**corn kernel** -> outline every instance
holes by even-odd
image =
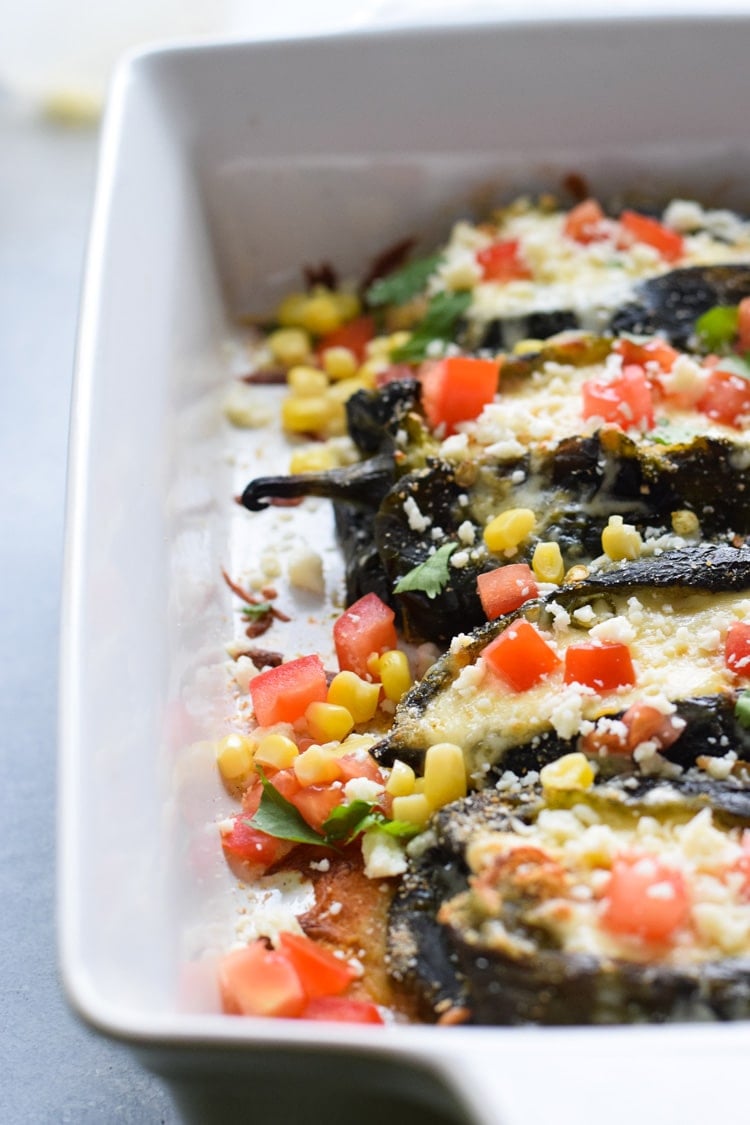
[[[334,414],[333,407],[337,404],[332,404],[325,395],[304,397],[290,396],[282,402],[281,409],[282,426],[288,431],[294,433],[314,433],[327,431]]]
[[[362,751],[369,752],[378,740],[374,735],[368,734],[359,734],[353,733],[334,747],[331,748],[338,758],[347,754],[355,754]]]
[[[358,365],[357,357],[351,349],[341,346],[336,346],[324,349],[322,356],[324,370],[331,380],[338,380],[347,379],[355,375]]]
[[[362,311],[361,303],[356,293],[350,290],[338,290],[332,293],[332,297],[338,309],[342,321],[347,322],[354,319],[360,315]]]
[[[573,584],[583,582],[588,576],[589,572],[588,567],[582,564],[576,564],[570,568],[565,574],[564,579],[564,584]]]
[[[513,354],[520,356],[535,354],[539,352],[543,349],[544,345],[543,341],[531,338],[527,338],[519,341],[513,346]]]
[[[540,773],[540,778],[544,789],[568,790],[589,789],[593,784],[595,774],[594,770],[585,755],[579,752],[575,752],[563,756],[543,767]]]
[[[339,779],[341,773],[336,755],[329,749],[317,745],[313,745],[294,758],[293,767],[297,780],[304,786],[326,784]]]
[[[328,398],[338,403],[345,403],[354,394],[359,391],[371,389],[367,380],[359,376],[352,376],[354,377],[339,380],[328,387]]]
[[[305,293],[300,292],[288,294],[279,304],[276,311],[276,320],[283,327],[299,327],[302,323],[302,315],[309,296]]]
[[[317,336],[323,336],[335,330],[341,326],[343,319],[339,308],[333,294],[325,290],[320,290],[309,297],[301,313],[301,325],[310,333]]]
[[[345,404],[338,402],[327,394],[326,399],[328,404],[329,414],[328,419],[325,425],[323,432],[326,437],[335,437],[344,435],[347,431],[347,422]]]
[[[351,713],[346,707],[333,703],[318,701],[310,704],[305,711],[305,718],[312,737],[322,741],[342,740],[350,733],[354,725],[354,720]]]
[[[387,793],[393,797],[409,796],[414,792],[415,784],[415,777],[414,770],[405,763],[398,759],[394,761],[387,783],[385,787]]]
[[[394,797],[392,807],[394,819],[404,821],[420,827],[424,826],[429,818],[431,809],[426,797],[423,793],[415,793],[410,795]]]
[[[636,559],[640,556],[642,548],[642,541],[639,531],[632,525],[624,524],[622,515],[611,515],[607,527],[603,530],[601,538],[603,552],[613,561],[630,560]]]
[[[217,764],[222,777],[229,782],[238,781],[247,776],[252,770],[255,745],[254,741],[246,736],[238,733],[232,733],[219,740],[217,747]]]
[[[287,371],[287,384],[291,393],[298,396],[309,397],[323,394],[329,386],[329,382],[325,373],[314,367],[306,365],[296,365]]]
[[[380,694],[380,686],[376,683],[370,683],[360,677],[352,671],[342,671],[334,677],[328,689],[327,698],[328,703],[346,708],[351,715],[355,724],[366,722],[372,718],[377,710]]]
[[[339,459],[335,451],[325,444],[319,443],[312,445],[306,446],[294,452],[291,456],[289,470],[292,475],[296,475],[304,473],[317,473],[324,472],[339,466]]]
[[[380,653],[374,652],[368,656],[366,663],[367,673],[373,677],[373,679],[379,680],[380,676]]]
[[[537,579],[541,582],[560,584],[565,572],[564,563],[559,545],[551,540],[537,545],[534,551],[532,561],[532,568]]]
[[[378,662],[379,675],[386,698],[398,703],[412,685],[412,680],[407,655],[399,650],[390,650],[381,655]]]
[[[466,796],[467,788],[466,768],[463,752],[457,744],[444,742],[430,746],[425,755],[424,778],[424,793],[431,807],[435,809]]]
[[[420,776],[415,778],[414,788],[414,792],[420,794],[425,794],[425,784],[424,777]]]
[[[255,753],[255,760],[261,764],[271,766],[277,769],[285,769],[291,766],[300,753],[294,741],[286,736],[276,733],[272,733],[261,738]]]
[[[700,533],[700,524],[698,518],[695,513],[689,510],[677,510],[671,513],[671,522],[673,530],[677,535],[684,536],[691,536]]]
[[[524,508],[513,508],[501,513],[492,520],[486,527],[483,534],[484,540],[490,551],[497,552],[515,549],[530,535],[536,524],[536,517],[532,510]]]
[[[367,360],[360,365],[357,371],[357,377],[363,380],[366,386],[370,388],[375,387],[378,376],[388,369],[389,363],[387,359],[375,357]]]
[[[307,362],[311,357],[311,349],[308,333],[299,328],[290,328],[280,328],[268,336],[267,344],[275,360],[285,367],[289,367]]]

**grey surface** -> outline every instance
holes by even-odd
[[[95,130],[47,125],[21,115],[12,104],[0,102],[0,478],[2,485],[0,548],[0,729],[2,733],[2,812],[0,816],[0,989],[0,1121],[5,1125],[171,1124],[181,1120],[163,1083],[142,1070],[125,1047],[105,1040],[84,1028],[69,1011],[58,980],[54,915],[55,827],[56,682],[67,428],[79,291],[94,179],[97,138]]]

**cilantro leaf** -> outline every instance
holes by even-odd
[[[369,306],[376,307],[390,304],[403,305],[423,291],[430,276],[439,264],[441,255],[435,254],[409,263],[385,277],[377,280],[367,289],[366,301]]]
[[[727,349],[732,344],[738,333],[739,317],[739,306],[714,306],[701,315],[695,322],[695,330],[702,344],[710,351],[715,352]]]
[[[374,807],[373,803],[363,800],[356,800],[340,805],[333,809],[322,825],[327,839],[347,842],[369,827]]]
[[[242,607],[242,615],[253,621],[270,613],[273,607],[271,601],[264,601],[258,603],[248,604]]]
[[[277,838],[299,843],[324,845],[328,842],[310,827],[293,804],[286,799],[272,784],[267,778],[262,768],[258,767],[258,771],[263,787],[263,792],[258,810],[246,823],[250,826]]]
[[[449,566],[449,558],[458,546],[454,543],[447,543],[442,546],[431,556],[401,577],[394,588],[394,593],[401,593],[413,591],[423,592],[431,599],[435,598],[447,585],[450,577]]]
[[[746,729],[750,728],[750,690],[744,690],[739,695],[736,702],[734,712],[735,717],[741,726]]]
[[[447,342],[453,339],[458,323],[471,304],[472,296],[468,290],[455,292],[442,292],[434,296],[430,301],[424,318],[417,326],[406,343],[392,351],[390,358],[395,362],[416,362],[426,357],[430,343],[436,340]]]

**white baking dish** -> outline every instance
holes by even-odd
[[[749,1025],[556,1030],[373,1028],[225,1017],[217,1009],[209,954],[225,940],[238,907],[219,849],[215,823],[225,800],[205,740],[228,718],[222,647],[230,629],[231,605],[219,571],[237,549],[237,513],[219,406],[229,369],[224,347],[237,315],[268,310],[305,264],[331,259],[343,274],[359,274],[372,256],[396,239],[415,233],[429,243],[465,208],[528,189],[556,189],[567,172],[584,173],[594,192],[607,198],[625,186],[661,196],[694,195],[710,203],[750,206],[746,91],[750,18],[599,21],[422,29],[275,43],[181,46],[134,56],[119,71],[107,116],[81,323],[73,414],[61,684],[60,917],[62,967],[71,1002],[90,1023],[133,1044],[148,1064],[173,1078],[193,1109],[225,1121],[379,1118],[439,1120],[439,1114],[504,1125],[699,1122],[738,1112],[750,1042]]]

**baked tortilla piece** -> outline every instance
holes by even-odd
[[[692,765],[699,753],[748,755],[749,735],[736,711],[737,696],[747,680],[748,666],[732,657],[730,640],[750,632],[750,549],[704,544],[626,563],[561,589],[471,633],[456,635],[449,649],[397,706],[392,731],[372,751],[388,765],[400,758],[421,774],[426,750],[439,742],[455,743],[462,751],[472,785],[482,787],[491,768],[521,768],[528,754],[540,748],[549,760],[578,747],[582,739],[595,748],[634,755],[642,770],[661,769],[668,760],[680,766]],[[631,742],[641,732],[643,747]]]
[[[420,999],[422,1018],[486,1024],[597,1024],[738,1019],[750,1017],[750,914],[748,834],[750,803],[747,774],[718,783],[693,770],[673,780],[641,779],[629,774],[593,781],[593,769],[576,754],[522,780],[506,774],[501,789],[490,789],[439,810],[390,907],[389,965],[394,978],[409,985]]]

